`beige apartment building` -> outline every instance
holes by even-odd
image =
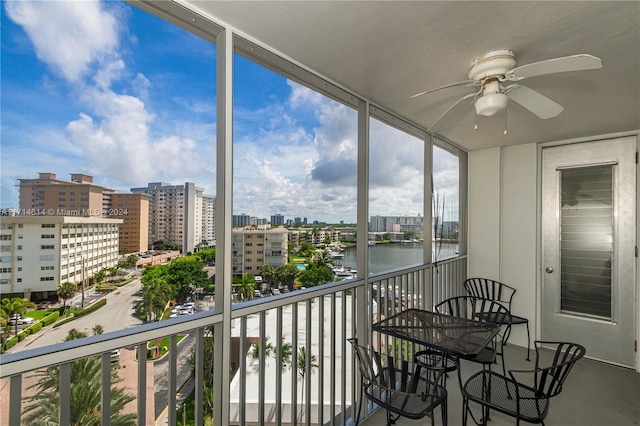
[[[67,181],[58,179],[55,173],[40,173],[37,179],[19,179],[19,206],[18,215],[23,216],[71,216],[113,218],[122,220],[121,240],[119,246],[122,253],[143,252],[148,250],[148,223],[149,201],[147,196],[141,194],[117,193],[112,189],[94,184],[92,176],[84,174],[71,174],[71,180]]]
[[[288,230],[283,227],[269,229],[269,225],[260,225],[257,227],[250,227],[233,229],[232,236],[232,245],[233,253],[232,266],[234,275],[239,275],[246,273],[253,275],[259,275],[263,265],[270,265],[275,268],[288,263]]]
[[[3,297],[25,297],[33,301],[38,301],[53,297],[59,284],[67,281],[78,284],[89,278],[102,269],[115,266],[118,260],[119,230],[122,220],[96,217],[56,216],[3,216],[0,225],[0,292]]]

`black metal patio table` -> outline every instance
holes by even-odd
[[[380,320],[372,325],[372,330],[386,335],[429,347],[456,357],[461,356],[474,356],[481,352],[492,340],[499,331],[501,326],[493,323],[477,321],[419,309],[407,309],[387,318]]]

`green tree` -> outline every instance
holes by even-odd
[[[195,288],[199,287],[208,288],[210,284],[207,273],[203,268],[205,264],[195,256],[186,256],[174,260],[168,267],[166,280],[172,288],[174,297],[178,298],[183,297],[190,296]]]
[[[70,412],[71,414],[70,425],[100,426],[101,384],[101,361],[99,357],[89,357],[71,362]],[[59,393],[60,373],[59,366],[35,372],[38,382],[28,388],[34,391],[33,396],[26,398],[31,404],[26,407],[23,413],[22,419],[25,424],[32,426],[45,426],[58,424],[59,414]],[[136,426],[136,414],[121,414],[125,405],[134,400],[134,396],[125,392],[124,389],[116,386],[121,381],[114,366],[111,373],[111,392],[110,403],[111,415],[109,424],[115,426]]]
[[[239,282],[232,287],[235,287],[238,294],[243,300],[250,300],[254,298],[255,292],[255,276],[245,273],[243,273]]]
[[[320,250],[315,252],[311,259],[311,261],[318,265],[319,266],[325,266],[329,267],[333,265],[334,265],[334,261],[331,257],[330,253],[325,250]]]
[[[276,279],[281,285],[288,286],[289,290],[293,290],[294,282],[299,273],[299,269],[295,266],[297,265],[289,264],[277,266],[275,273]]]
[[[213,327],[205,328],[204,349],[204,370],[202,387],[203,385],[203,409],[205,417],[205,424],[207,424],[209,418],[213,418],[214,398],[214,378],[213,374],[214,364],[214,336]],[[191,348],[191,353],[187,361],[192,368],[192,375],[195,375],[195,346]]]
[[[32,309],[36,307],[36,303],[32,302],[25,298],[3,298],[1,302],[1,309],[6,315],[7,320],[13,317],[21,317],[27,313],[28,309]],[[18,330],[18,325],[16,320],[15,325],[14,334],[17,334]]]
[[[267,285],[270,289],[272,286],[276,281],[276,277],[274,268],[270,265],[262,265],[260,275],[262,276],[263,280]]]
[[[73,329],[70,329],[65,340],[66,341],[76,340],[79,339],[87,337],[87,333],[86,333],[75,328],[71,328]]]
[[[63,299],[63,307],[66,307],[66,301],[75,295],[77,289],[76,284],[67,281],[60,284],[57,289],[57,296]]]
[[[136,254],[132,254],[127,257],[127,262],[129,266],[129,268],[134,268],[136,265],[138,261],[138,257]]]
[[[307,265],[305,270],[300,272],[297,279],[301,284],[307,287],[316,286],[321,285],[328,282],[332,282],[334,278],[334,274],[333,270],[329,267],[324,265],[319,265],[315,263],[311,263]]]
[[[217,248],[207,248],[209,249],[204,249],[199,251],[194,254],[197,257],[202,261],[206,263],[210,262],[215,261],[216,249]]]
[[[143,281],[142,296],[142,306],[148,321],[152,321],[161,317],[165,307],[172,297],[172,288],[162,277],[154,276],[149,280]]]
[[[314,373],[319,366],[316,355],[307,353],[306,346],[302,346],[298,348],[297,361],[297,371],[300,378],[302,382],[302,390],[301,399],[303,402],[303,408],[304,406],[304,392],[305,388],[306,372],[307,361],[308,359],[311,369],[311,373]],[[303,413],[301,409],[300,414],[300,418],[302,418]]]
[[[93,278],[97,284],[101,282],[106,278],[107,274],[105,270],[106,269],[101,269],[93,275]]]

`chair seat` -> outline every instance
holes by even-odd
[[[540,423],[546,416],[549,406],[549,399],[536,394],[535,390],[496,373],[484,370],[470,377],[463,387],[463,395],[470,400],[479,403],[493,409],[531,423]],[[520,397],[520,406],[518,415],[518,403],[516,397],[516,391]]]
[[[418,377],[418,382],[416,388],[408,392],[407,389],[403,389],[406,378],[398,380],[395,385],[396,390],[378,386],[374,383],[370,383],[365,389],[365,394],[374,402],[384,408],[389,409],[396,413],[400,413],[404,417],[412,419],[420,419],[426,416],[431,416],[433,409],[445,401],[447,397],[446,389],[429,381],[422,377]]]
[[[473,356],[461,356],[461,358],[467,360],[482,364],[492,364],[496,362],[497,351],[489,347],[484,347],[477,355]]]
[[[524,324],[528,323],[528,319],[523,317],[517,316],[510,314],[510,320],[509,324],[514,325]],[[489,313],[480,312],[475,314],[476,318],[481,321],[487,321],[489,317]],[[489,320],[490,322],[494,322],[503,325],[508,322],[502,321]]]
[[[455,359],[439,351],[427,349],[415,353],[414,357],[414,361],[422,365],[428,369],[432,368],[445,373],[453,372],[457,369],[457,365]]]

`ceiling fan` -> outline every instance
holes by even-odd
[[[554,73],[602,68],[602,60],[589,54],[580,54],[532,63],[516,67],[516,56],[514,51],[503,49],[489,52],[473,60],[468,73],[469,80],[452,83],[447,85],[415,94],[411,98],[417,97],[447,88],[460,86],[469,87],[479,87],[479,91],[464,96],[443,113],[427,130],[431,131],[437,125],[441,126],[446,120],[454,116],[457,111],[474,101],[476,113],[480,115],[491,116],[500,111],[505,109],[510,98],[540,118],[545,119],[555,117],[563,111],[564,107],[538,92],[527,87],[517,84],[512,84],[505,87],[502,83],[509,82],[517,82],[530,77]]]

